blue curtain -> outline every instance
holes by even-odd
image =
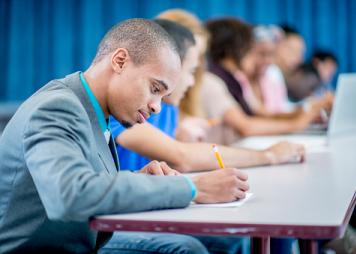
[[[203,0],[56,0],[0,0],[0,101],[8,101],[23,100],[50,80],[54,78],[58,78],[75,71],[87,68],[95,54],[97,44],[108,29],[117,22],[125,19],[135,17],[152,18],[160,12],[170,8],[183,8],[196,14],[204,21],[212,17],[228,15],[239,17],[254,24],[277,24],[286,23],[296,27],[307,40],[307,58],[314,48],[322,48],[332,50],[340,60],[339,72],[356,72],[356,52],[355,48],[356,42],[356,0]]]

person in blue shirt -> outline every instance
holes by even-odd
[[[164,252],[169,244],[169,249],[186,243],[192,240],[191,238],[185,238],[181,235],[173,236],[170,234],[165,234],[129,232],[116,232],[111,240],[106,246],[106,248],[115,247],[133,249],[137,248],[151,250],[156,253]],[[194,47],[195,41],[192,33],[186,28],[173,22],[165,20],[155,20],[155,22],[162,26],[175,40],[182,60],[182,73],[189,66],[193,67],[197,65],[197,51],[190,49]],[[152,116],[146,121],[155,126],[160,126],[165,133],[171,138],[174,138],[174,132],[178,122],[178,108],[174,105],[163,102],[161,105],[161,113]],[[220,249],[225,249],[224,253],[242,253],[241,248],[242,242],[240,238],[235,238],[230,241],[223,237],[199,237],[198,239],[205,245],[210,253],[217,253],[214,251],[218,245]],[[150,160],[135,153],[130,152],[122,147],[118,146],[118,154],[120,154],[120,165],[122,169],[141,170],[141,165],[146,165]],[[112,117],[110,117],[110,128],[114,138],[118,135],[126,128]],[[169,167],[164,162],[156,162],[161,164],[163,172],[165,167]],[[173,94],[171,94],[171,99],[179,101],[182,98],[178,98]],[[191,56],[189,64],[187,64],[185,56]],[[100,251],[99,254],[106,254],[106,252]],[[160,115],[166,117],[156,117]],[[190,73],[195,70],[193,68]],[[136,128],[134,126],[129,129]],[[142,146],[146,146],[143,142]],[[195,246],[197,244],[193,242]]]
[[[174,138],[175,134],[175,129],[178,123],[178,109],[176,106],[162,102],[160,114],[154,115],[150,117],[147,121],[149,123],[153,126],[157,127],[171,138]],[[137,153],[131,151],[120,145],[117,145],[117,151],[120,158],[120,165],[122,169],[139,170],[145,165],[152,160]],[[126,128],[121,124],[117,120],[111,116],[109,121],[112,134],[114,138],[118,137]]]
[[[178,83],[178,79],[181,69],[181,63],[176,44],[162,28],[150,20],[140,19],[129,19],[121,22],[110,29],[99,44],[96,56],[87,70],[70,74],[61,79],[52,80],[24,102],[9,122],[0,138],[0,253],[97,253],[98,249],[106,253],[207,253],[206,248],[193,237],[180,235],[169,235],[163,246],[150,239],[150,247],[143,249],[141,245],[142,239],[126,240],[112,242],[110,233],[97,232],[89,227],[89,219],[97,215],[136,212],[169,208],[182,208],[188,206],[192,200],[198,203],[230,202],[242,197],[248,189],[246,174],[236,169],[217,170],[194,176],[166,176],[169,172],[176,173],[166,166],[161,166],[165,176],[150,175],[149,169],[140,173],[121,171],[117,160],[114,142],[106,125],[110,113],[126,126],[134,125],[142,122],[149,113],[159,113],[162,97],[170,93]],[[150,164],[154,169],[161,169],[158,165]],[[217,193],[211,186],[222,190]],[[101,248],[108,241],[109,246]],[[133,246],[131,252],[127,246]],[[158,85],[161,91],[156,92]]]
[[[171,94],[163,98],[160,114],[155,115],[148,119],[146,123],[134,126],[128,129],[118,122],[114,117],[110,116],[110,127],[114,138],[117,144],[117,149],[121,167],[122,169],[139,170],[146,164],[152,160],[163,160],[180,172],[185,172],[207,170],[215,168],[218,166],[216,161],[211,151],[211,144],[207,143],[193,143],[181,142],[175,139],[175,132],[178,125],[179,110],[178,106],[187,89],[194,84],[194,74],[199,62],[200,48],[193,41],[188,39],[184,42],[178,37],[182,35],[175,35],[175,40],[179,42],[180,53],[182,60],[181,82]],[[246,167],[293,162],[298,162],[302,160],[304,156],[304,148],[299,145],[286,142],[282,142],[261,151],[221,146],[220,151],[227,167]]]
[[[112,117],[110,117],[110,126],[113,136],[116,141],[118,154],[122,169],[139,170],[145,165],[152,160],[165,160],[169,165],[182,172],[194,171],[212,169],[218,165],[211,151],[211,144],[203,143],[188,143],[180,142],[175,139],[175,132],[178,125],[179,110],[178,106],[187,89],[194,84],[194,73],[199,61],[199,48],[191,42],[186,44],[181,43],[181,47],[186,46],[186,48],[181,55],[182,61],[181,81],[179,86],[168,96],[163,99],[160,113],[148,119],[146,123],[127,129]],[[220,150],[227,166],[246,167],[250,166],[283,163],[302,160],[304,156],[304,148],[299,145],[284,142],[275,145],[263,151],[256,151],[238,148],[234,148],[221,146]],[[199,239],[206,245],[213,243],[221,249],[225,248],[224,253],[232,253],[241,247],[242,244],[240,240],[229,241],[223,238],[214,238],[200,237]],[[246,243],[244,247],[246,250]]]

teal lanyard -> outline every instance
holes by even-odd
[[[95,96],[92,92],[87,82],[86,81],[82,72],[80,72],[80,79],[83,86],[87,94],[97,116],[100,128],[103,133],[104,133],[109,130],[108,125],[103,112]]]

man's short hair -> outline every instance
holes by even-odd
[[[237,65],[239,66],[242,59],[252,47],[253,43],[253,35],[252,26],[240,20],[233,18],[221,18],[206,22],[207,31],[208,30],[211,36],[211,39],[208,46],[209,57],[210,57],[212,61],[218,63],[225,58],[230,57],[234,60]]]
[[[154,21],[162,27],[174,40],[176,44],[181,61],[185,58],[188,48],[196,44],[194,37],[194,36],[191,31],[187,28],[175,22],[169,20],[161,19],[155,19]]]
[[[294,27],[288,24],[284,24],[280,25],[280,27],[283,31],[286,37],[289,36],[293,35],[296,36],[300,36],[301,38],[301,35],[299,31]]]
[[[144,63],[162,47],[168,47],[178,54],[178,52],[176,44],[169,34],[157,24],[151,20],[135,18],[136,19],[129,19],[121,22],[111,28],[106,34],[99,44],[96,55],[93,61],[94,64],[98,62],[118,48],[123,48],[127,49],[134,64],[139,65]]]
[[[327,60],[331,60],[332,61],[337,65],[338,65],[338,60],[336,56],[331,52],[330,51],[322,50],[319,49],[313,52],[311,59],[313,60],[317,60],[323,62]]]

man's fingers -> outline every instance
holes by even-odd
[[[245,181],[248,179],[248,175],[244,172],[238,169],[234,168],[227,168],[223,169],[219,169],[215,171],[217,172],[224,173],[234,176],[235,176],[239,179]]]
[[[235,199],[242,199],[246,197],[246,193],[243,191],[239,189],[236,189],[235,194],[234,192],[234,196],[237,198]]]
[[[249,185],[246,181],[242,181],[238,179],[238,188],[243,191],[248,191],[249,189]]]
[[[236,171],[236,175],[240,180],[247,181],[248,179],[248,175],[244,172],[240,170],[236,170],[237,172]]]
[[[159,162],[157,161],[153,161],[146,167],[148,167],[147,170],[149,174],[156,175],[164,175],[164,173]]]
[[[166,162],[162,161],[161,163],[160,161],[160,166],[164,174],[165,175],[170,175],[168,176],[177,175],[180,173],[175,170],[169,167]]]

